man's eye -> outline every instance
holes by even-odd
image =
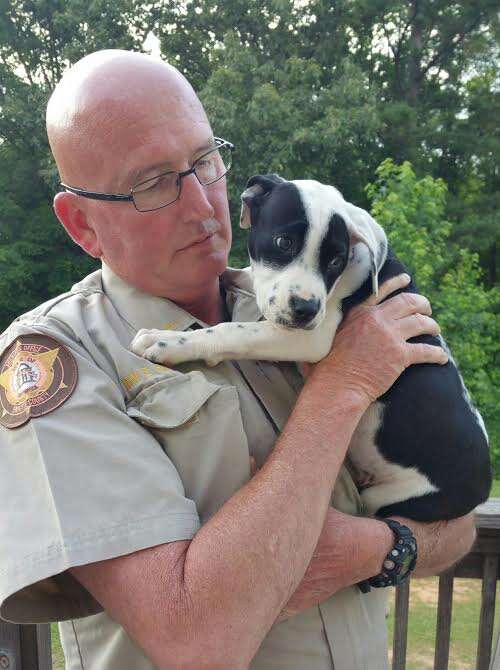
[[[288,236],[285,235],[274,238],[274,243],[281,251],[290,252],[293,250],[294,245],[294,241]]]
[[[158,190],[168,189],[176,185],[177,177],[176,173],[169,173],[164,175],[159,175],[144,182],[134,189],[135,192],[140,192]]]

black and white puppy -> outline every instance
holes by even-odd
[[[265,319],[256,323],[224,323],[210,328],[180,333],[140,330],[132,344],[133,351],[159,363],[172,364],[202,358],[213,365],[224,359],[249,359],[283,361],[317,362],[329,352],[339,323],[351,308],[378,290],[378,284],[406,270],[388,247],[385,232],[367,212],[347,202],[335,188],[311,180],[287,181],[275,175],[261,175],[250,178],[243,196],[241,227],[250,229],[248,248],[251,260],[251,275],[258,305]],[[368,475],[369,485],[360,492],[368,513],[381,516],[398,515],[422,521],[456,518],[470,511],[488,497],[491,481],[488,439],[482,418],[473,405],[451,355],[447,365],[421,364],[407,368],[390,390],[372,404],[361,419],[349,446],[350,459],[358,470]],[[442,338],[424,335],[410,340],[446,346]],[[413,281],[403,290],[418,293]]]

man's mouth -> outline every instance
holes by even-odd
[[[213,232],[209,234],[205,234],[204,236],[197,238],[193,241],[187,245],[178,250],[180,250],[180,251],[188,249],[193,247],[200,246],[205,242],[211,238],[215,233]]]
[[[179,251],[185,250],[194,247],[200,246],[212,237],[219,230],[219,226],[218,222],[214,219],[210,219],[203,222],[197,231],[192,231],[198,233],[197,237],[196,235],[193,240],[179,249]]]

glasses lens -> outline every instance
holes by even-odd
[[[201,184],[208,185],[223,177],[227,173],[231,166],[232,157],[232,153],[227,145],[224,145],[206,154],[196,161],[194,166],[197,177]]]
[[[140,211],[146,211],[158,209],[178,199],[180,182],[177,172],[172,172],[154,177],[139,184],[132,189],[132,193],[136,208]]]

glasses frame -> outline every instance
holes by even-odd
[[[227,174],[228,170],[214,180],[206,184],[202,184],[196,173],[196,164],[208,154],[224,146],[228,147],[233,155],[235,149],[235,145],[228,141],[218,137],[214,137],[216,144],[214,148],[209,150],[201,156],[195,161],[190,169],[181,172],[169,171],[162,173],[136,184],[130,189],[128,194],[116,194],[92,191],[71,186],[60,181],[60,186],[67,191],[79,196],[95,200],[117,202],[132,202],[137,211],[143,213],[164,208],[172,204],[178,200],[181,194],[182,188],[182,179],[190,174],[194,174],[202,186],[207,186],[217,182]],[[179,181],[179,188],[177,197],[173,200],[161,206],[145,210],[137,207],[134,197],[134,190],[140,186],[159,177],[164,176],[168,174],[177,174]]]

